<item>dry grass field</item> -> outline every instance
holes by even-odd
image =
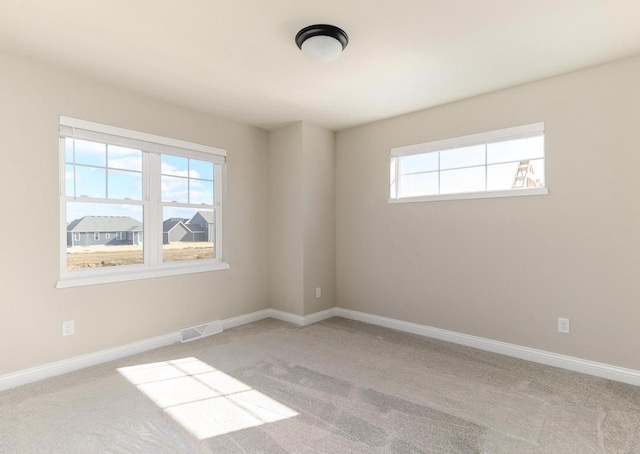
[[[67,269],[72,270],[139,264],[143,264],[143,252],[141,246],[77,246],[79,247],[67,248]],[[210,243],[200,243],[175,243],[167,245],[163,245],[163,261],[167,262],[209,259],[213,258],[213,245]]]

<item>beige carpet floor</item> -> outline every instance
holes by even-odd
[[[640,453],[640,388],[339,318],[334,318],[303,328],[271,319],[225,331],[221,334],[186,344],[178,344],[0,393],[0,453],[223,453],[227,452],[356,453],[379,452],[414,453]]]

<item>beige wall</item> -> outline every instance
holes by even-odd
[[[305,123],[303,127],[304,161],[304,278],[304,316],[335,307],[335,140],[335,134],[331,131]],[[316,287],[322,288],[321,298],[316,298]]]
[[[263,130],[216,118],[88,81],[10,57],[0,56],[0,121],[3,126],[0,141],[0,189],[3,220],[0,227],[1,275],[0,302],[0,374],[47,363],[172,332],[195,324],[244,314],[268,308],[268,134]],[[228,150],[228,209],[225,214],[226,252],[232,270],[68,289],[55,289],[59,268],[58,115],[62,115],[224,148]],[[61,322],[65,320],[75,320],[76,335],[61,337]]]
[[[303,316],[303,288],[304,264],[303,260],[304,188],[303,125],[299,122],[271,132],[269,138],[269,229],[270,233],[269,282],[269,301],[272,308]]]
[[[334,305],[640,370],[640,359],[633,348],[640,343],[640,208],[639,149],[635,138],[640,111],[640,58],[630,59],[368,125],[336,134],[302,122],[269,133],[68,75],[12,57],[0,56],[0,120],[4,126],[0,142],[0,194],[5,221],[0,228],[1,284],[0,375],[10,372],[172,332],[187,326],[248,313],[270,307],[305,316]],[[225,222],[227,259],[232,270],[68,289],[54,289],[58,276],[58,114],[228,149],[229,166]],[[388,165],[390,148],[540,121],[546,124],[548,196],[388,205]],[[556,332],[556,318],[571,317],[572,335],[561,335]],[[61,321],[73,319],[76,323],[76,336],[61,337]],[[323,287],[323,297],[315,299],[317,286]]]
[[[633,58],[348,130],[337,133],[337,306],[640,370],[640,298],[640,149],[638,138],[640,112],[640,58]],[[546,178],[550,193],[546,196],[398,204],[388,204],[390,148],[541,121],[546,125]],[[557,317],[570,317],[572,325],[571,335],[557,334]]]
[[[270,295],[270,304],[272,308],[299,315],[309,315],[335,306],[335,133],[317,126],[298,122],[271,132],[269,141],[270,191],[270,265],[269,269]],[[316,298],[316,287],[322,288],[322,297]]]

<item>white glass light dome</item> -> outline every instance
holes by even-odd
[[[313,61],[322,62],[328,62],[337,58],[346,47],[348,43],[349,39],[346,33],[339,28],[331,25],[318,24],[306,27],[299,31],[295,38],[295,42],[305,56]]]
[[[307,39],[302,45],[301,50],[304,56],[311,60],[325,63],[333,60],[339,56],[343,50],[340,42],[334,38],[328,36],[318,35]]]

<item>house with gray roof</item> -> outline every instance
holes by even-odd
[[[167,244],[177,242],[193,241],[193,234],[186,225],[187,219],[179,218],[169,218],[163,222],[163,244]]]
[[[206,241],[214,242],[215,238],[214,211],[198,211],[187,223],[188,225],[193,226],[198,226],[206,232]]]
[[[191,219],[175,218],[169,218],[163,222],[163,243],[166,244],[177,242],[213,242],[215,235],[213,212],[207,211],[198,211]]]
[[[142,244],[143,236],[143,226],[141,222],[128,216],[86,216],[79,219],[74,220],[67,225],[67,246],[116,245],[125,245]]]
[[[143,236],[143,226],[141,222],[128,216],[86,216],[71,222],[67,226],[67,246],[118,245],[125,245],[142,244]],[[215,237],[214,217],[212,211],[198,211],[191,219],[181,218],[169,218],[163,222],[163,244],[178,242],[213,242]]]

